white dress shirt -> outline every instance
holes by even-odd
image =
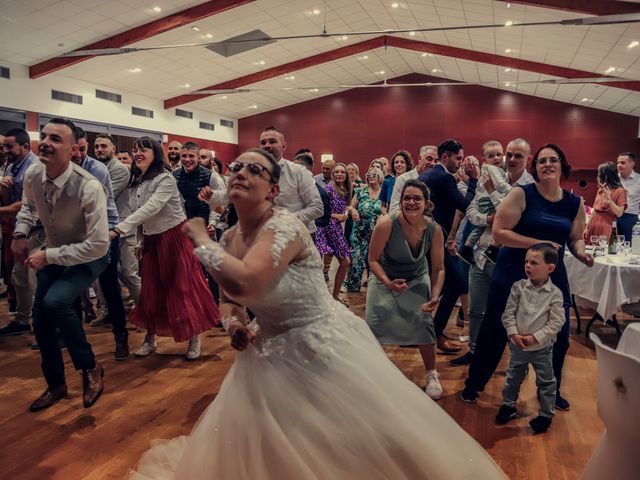
[[[283,158],[278,163],[281,169],[279,183],[280,189],[280,193],[274,200],[275,205],[287,209],[298,217],[307,227],[310,233],[315,232],[316,228],[314,221],[323,215],[324,211],[323,203],[311,173],[304,167]]]
[[[418,179],[419,175],[415,168],[404,173],[397,177],[394,186],[390,200],[389,213],[392,213],[400,208],[400,203],[402,191],[406,182],[411,179]]]
[[[565,321],[565,316],[563,304],[563,293],[548,277],[546,282],[539,287],[534,286],[530,279],[519,280],[513,284],[502,318],[502,322],[506,330],[508,336],[514,334],[527,335],[532,334],[538,343],[523,350],[530,351],[539,350],[554,342]]]
[[[633,170],[626,180],[620,174],[620,179],[623,186],[627,192],[627,208],[624,213],[636,215],[640,215],[640,175]]]
[[[98,259],[107,254],[109,246],[109,234],[106,198],[102,184],[94,177],[77,165],[70,163],[66,171],[53,180],[48,179],[44,165],[38,162],[32,165],[27,171],[25,176],[21,210],[17,216],[14,234],[18,233],[27,236],[39,218],[42,222],[48,239],[45,251],[47,263],[68,266],[87,263]],[[37,199],[34,190],[44,191],[44,198]],[[78,221],[84,221],[84,225],[80,228]],[[42,184],[34,186],[36,181]]]

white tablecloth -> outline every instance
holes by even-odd
[[[597,257],[591,269],[566,252],[564,259],[571,291],[575,296],[585,299],[594,304],[596,310],[602,318],[609,319],[616,313],[619,306],[626,303],[637,302],[640,298],[640,265],[629,263],[629,257],[617,255],[609,255]]]
[[[640,322],[634,322],[636,323],[631,323],[626,327],[618,344],[617,350],[640,359]]]

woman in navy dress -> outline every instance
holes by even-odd
[[[560,394],[562,368],[569,345],[569,319],[570,293],[567,275],[563,260],[564,251],[567,246],[576,258],[589,266],[593,266],[593,258],[585,252],[583,233],[585,226],[585,212],[582,198],[560,188],[561,178],[567,179],[571,168],[562,150],[557,145],[547,144],[539,149],[532,160],[531,171],[536,183],[514,187],[501,204],[496,214],[492,231],[495,240],[502,245],[497,259],[488,293],[489,300],[477,342],[476,349],[461,396],[464,401],[475,402],[496,369],[501,358],[508,339],[501,320],[512,285],[518,280],[525,278],[524,261],[527,248],[539,242],[551,242],[559,252],[559,264],[550,276],[554,284],[563,291],[566,321],[553,347],[553,365],[557,383],[556,409],[569,410],[569,404]]]

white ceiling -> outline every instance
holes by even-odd
[[[503,67],[395,48],[374,50],[290,73],[295,79],[276,78],[254,84],[249,87],[268,90],[226,96],[216,95],[193,103],[197,108],[231,117],[240,118],[333,93],[339,89],[303,90],[275,90],[287,87],[318,87],[346,84],[370,83],[414,72],[465,82],[499,82],[497,88],[623,113],[640,115],[640,92],[600,85],[527,85],[519,82],[553,77],[517,70],[505,72]],[[133,93],[160,99],[169,98],[371,38],[354,36],[347,39],[320,39],[280,41],[230,58],[224,58],[202,47],[184,48],[94,58],[59,71],[62,75]],[[0,0],[0,58],[15,63],[30,65],[203,2],[183,0]],[[567,26],[485,29],[395,35],[418,40],[604,74],[610,66],[616,68],[612,75],[640,81],[640,47],[628,48],[630,41],[640,41],[640,24],[620,25],[583,27]],[[585,16],[575,13],[520,5],[488,0],[403,0],[396,9],[391,7],[393,0],[326,0],[327,29],[331,32],[485,24],[490,23],[548,21]],[[258,28],[272,36],[307,34],[322,31],[325,9],[324,0],[258,0],[251,3],[153,37],[133,45],[137,47],[222,40]],[[159,14],[151,10],[155,5],[163,9]],[[142,69],[138,74],[129,71],[134,68]]]

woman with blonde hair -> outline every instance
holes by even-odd
[[[351,246],[352,258],[346,280],[346,288],[348,292],[359,292],[363,273],[367,265],[368,250],[372,232],[378,217],[381,213],[380,188],[385,176],[380,168],[373,167],[368,170],[366,177],[367,186],[358,189],[348,210],[355,223]]]
[[[316,229],[315,241],[319,252],[326,258],[333,255],[338,259],[339,265],[335,278],[333,290],[333,296],[337,301],[345,302],[339,296],[341,287],[347,273],[350,262],[350,250],[341,225],[348,219],[347,210],[351,198],[352,186],[347,170],[347,166],[343,163],[336,163],[332,173],[332,181],[323,186],[330,198],[331,210],[331,219],[328,225]]]

